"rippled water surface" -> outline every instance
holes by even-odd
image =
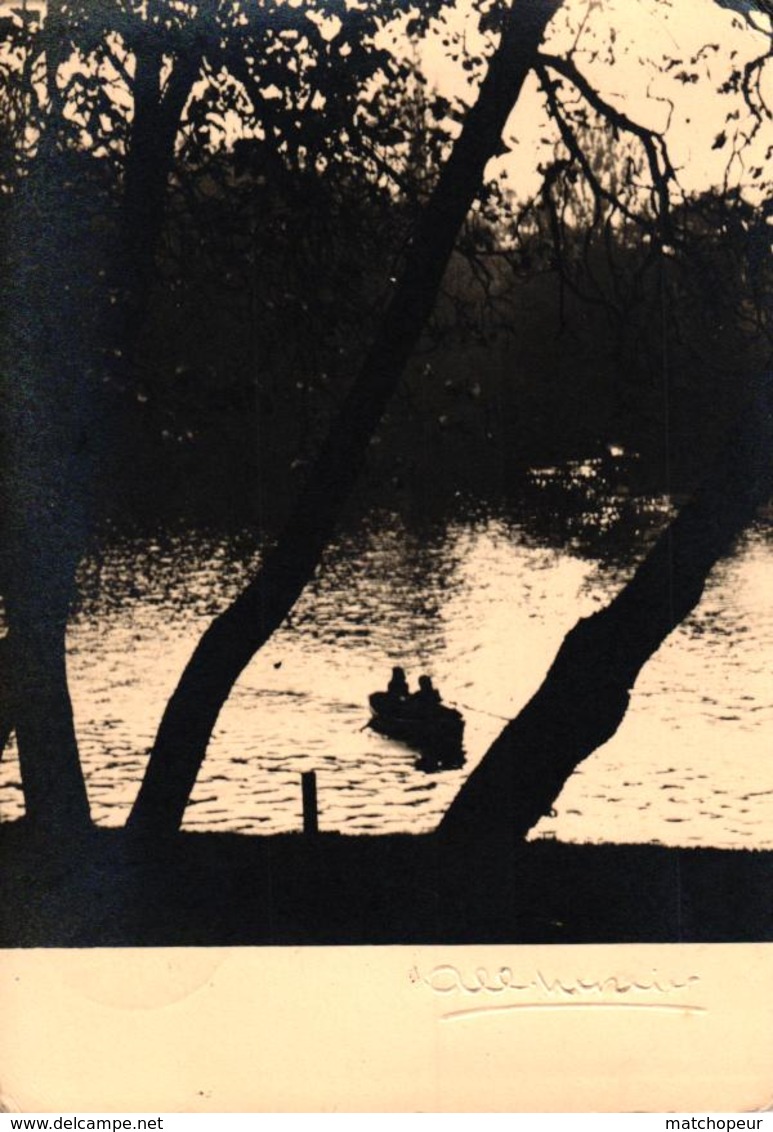
[[[578,617],[602,606],[624,582],[627,571],[534,544],[519,526],[496,519],[451,523],[419,536],[383,516],[343,539],[328,555],[293,616],[243,674],[220,720],[185,818],[186,827],[269,833],[299,829],[301,818],[300,773],[317,770],[321,829],[368,833],[431,830],[506,718],[515,715],[539,685],[562,638]],[[579,768],[558,800],[556,818],[544,819],[534,835],[581,841],[659,841],[668,844],[773,847],[773,679],[773,547],[765,527],[747,535],[733,559],[717,566],[697,611],[663,646],[641,674],[628,715],[616,736]],[[197,536],[116,543],[84,568],[84,598],[71,626],[68,667],[94,818],[102,824],[122,824],[132,802],[162,709],[202,629],[238,590],[259,558],[246,542]],[[391,665],[400,663],[412,678],[429,671],[447,700],[464,706],[466,762],[462,769],[427,775],[410,750],[366,730],[368,694],[385,683]],[[6,819],[22,812],[14,751],[0,766],[0,815]]]

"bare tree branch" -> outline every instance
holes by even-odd
[[[571,60],[541,52],[539,57],[538,72],[545,76],[544,68],[550,68],[571,83],[589,105],[616,128],[637,138],[641,143],[648,161],[653,191],[657,199],[659,219],[668,235],[670,204],[669,182],[676,181],[676,174],[670,159],[664,137],[661,133],[641,125],[607,101],[595,90]],[[602,195],[615,204],[615,198],[602,189]],[[622,209],[631,220],[636,218],[628,209]],[[554,91],[551,104],[559,110]]]

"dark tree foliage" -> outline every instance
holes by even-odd
[[[283,164],[298,177],[318,175],[328,139],[356,138],[357,93],[390,65],[371,37],[400,7],[375,2],[351,12],[344,4],[241,5],[210,0],[148,3],[50,3],[44,13],[24,8],[8,17],[7,40],[0,57],[3,97],[11,125],[4,139],[5,238],[3,367],[7,394],[3,403],[4,487],[3,591],[9,636],[11,692],[28,818],[37,827],[76,832],[88,822],[88,809],[65,674],[64,641],[76,570],[91,523],[91,496],[103,455],[112,447],[110,397],[136,393],[136,360],[153,297],[170,181],[178,164],[178,139],[198,125],[185,114],[198,83],[219,85],[227,104],[228,82],[218,80],[230,64],[253,111],[245,126],[269,144],[276,170]],[[273,106],[275,78],[287,93],[286,105]],[[416,10],[420,24],[435,11],[431,2]]]

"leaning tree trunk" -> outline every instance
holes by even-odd
[[[420,222],[400,281],[386,311],[380,329],[309,477],[288,525],[256,577],[229,608],[212,623],[197,646],[164,713],[142,786],[127,825],[135,832],[153,836],[174,833],[179,826],[218,715],[244,667],[287,616],[313,573],[366,456],[369,442],[433,308],[459,230],[482,184],[485,166],[495,152],[504,127],[532,65],[547,24],[563,0],[516,0],[483,84]]]
[[[481,849],[484,844],[505,846],[525,837],[543,815],[547,814],[576,766],[615,733],[627,710],[630,692],[643,665],[700,600],[709,571],[728,550],[773,491],[773,392],[769,376],[760,395],[738,424],[707,480],[666,530],[625,587],[606,608],[580,621],[567,635],[540,689],[517,717],[506,726],[462,788],[442,820],[438,835]]]

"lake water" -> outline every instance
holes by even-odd
[[[365,833],[431,830],[493,738],[537,689],[565,633],[577,619],[607,603],[633,567],[591,556],[576,537],[557,550],[529,533],[525,524],[499,517],[466,517],[416,534],[390,516],[378,515],[338,540],[290,620],[245,671],[223,712],[185,818],[186,828],[270,834],[300,828],[302,770],[316,769],[321,829]],[[655,842],[686,846],[773,847],[773,678],[773,548],[769,528],[761,523],[747,534],[733,558],[716,566],[698,610],[665,643],[639,678],[627,717],[616,735],[577,770],[557,803],[557,817],[543,820],[532,836],[578,841]],[[72,621],[67,657],[78,731],[94,818],[99,824],[122,825],[136,792],[158,720],[186,660],[209,619],[235,595],[259,559],[246,535],[237,539],[196,535],[116,541],[84,566],[82,602]],[[432,774],[419,770],[413,752],[366,729],[368,694],[385,684],[392,664],[402,664],[412,680],[429,671],[447,701],[461,705],[466,719],[464,768]],[[0,766],[0,816],[6,820],[23,812],[15,751],[9,750]],[[595,510],[598,529],[616,521],[616,513]]]

